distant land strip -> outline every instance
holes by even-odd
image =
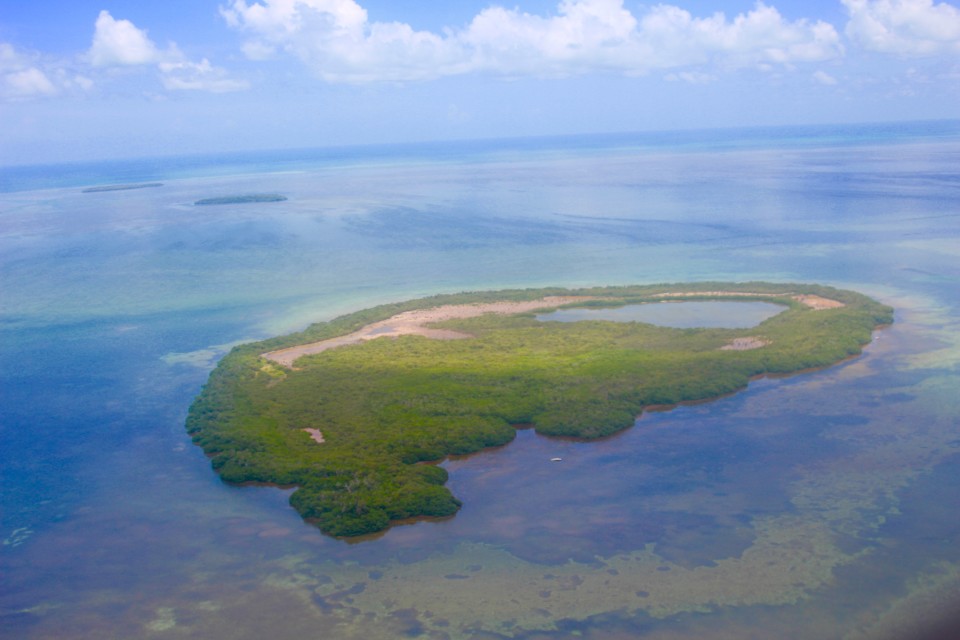
[[[238,204],[279,202],[288,200],[286,196],[279,194],[247,194],[245,195],[236,195],[206,198],[195,201],[193,205],[200,206]]]
[[[157,182],[149,182],[147,183],[141,183],[121,184],[97,186],[86,188],[82,190],[82,193],[92,193],[130,190],[160,187],[164,186],[163,183]]]

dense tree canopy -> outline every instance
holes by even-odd
[[[297,485],[290,504],[332,536],[355,536],[386,529],[391,522],[414,517],[451,516],[461,504],[445,487],[446,470],[428,463],[510,442],[518,425],[533,425],[540,434],[599,438],[631,426],[645,407],[708,399],[744,388],[752,377],[769,373],[783,374],[829,365],[859,353],[877,326],[892,322],[892,310],[858,293],[813,285],[750,283],[701,283],[581,289],[535,289],[448,295],[377,307],[313,325],[301,333],[237,347],[220,362],[191,408],[186,427],[225,481]],[[300,358],[291,369],[263,357],[263,353],[338,336],[404,311],[475,302],[535,300],[556,295],[592,297],[576,306],[607,306],[662,301],[658,294],[683,291],[693,299],[715,299],[719,290],[724,300],[742,298],[783,304],[785,311],[749,329],[674,329],[636,322],[587,321],[567,323],[539,321],[532,312],[444,321],[441,326],[474,336],[463,340],[437,340],[412,335],[341,347]],[[844,304],[835,308],[814,309],[796,300],[797,294],[817,295]],[[722,349],[736,338],[761,340],[763,347],[742,350]],[[322,432],[324,442],[317,442],[306,429]]]

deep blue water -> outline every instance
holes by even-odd
[[[515,637],[868,638],[906,632],[950,606],[960,580],[958,385],[960,381],[960,122],[592,136],[263,153],[2,169],[0,184],[0,626],[13,638],[188,637],[192,638]],[[715,402],[644,415],[633,429],[601,442],[554,441],[523,430],[508,447],[445,463],[464,509],[453,519],[399,526],[380,538],[352,544],[324,537],[287,507],[287,489],[224,486],[182,429],[186,411],[216,361],[235,342],[266,337],[374,304],[443,292],[513,287],[678,282],[697,280],[816,282],[860,290],[896,307],[896,319],[859,358],[821,372],[755,382],[747,391]],[[199,198],[264,192],[285,194],[287,202],[197,208]],[[86,186],[157,180],[162,188],[82,194]]]

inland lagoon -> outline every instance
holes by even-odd
[[[5,170],[0,184],[2,421],[0,425],[0,629],[10,638],[545,639],[907,638],[955,609],[960,598],[960,432],[960,307],[960,124],[946,122],[533,139],[239,155]],[[813,283],[859,293],[893,309],[893,323],[870,334],[860,355],[797,376],[757,378],[737,394],[642,414],[633,425],[596,440],[549,437],[521,427],[507,445],[444,459],[445,488],[462,503],[455,516],[408,521],[366,537],[331,537],[289,507],[292,488],[224,483],[186,429],[188,411],[214,368],[232,349],[370,308],[462,292],[711,282]],[[195,208],[196,201],[228,194],[276,194],[287,200]],[[156,183],[164,187],[84,192],[90,186]],[[325,445],[303,432],[303,447]]]

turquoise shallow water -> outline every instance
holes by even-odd
[[[954,603],[960,579],[958,434],[960,146],[955,123],[918,127],[870,127],[685,134],[682,138],[618,136],[344,151],[333,153],[168,160],[151,163],[17,170],[0,195],[0,390],[0,501],[0,625],[16,638],[282,638],[509,637],[668,638],[895,638]],[[238,341],[261,338],[374,304],[443,292],[510,287],[676,282],[696,280],[757,280],[817,282],[860,290],[896,307],[897,323],[880,333],[862,357],[825,371],[756,382],[745,392],[718,401],[642,416],[634,428],[601,443],[552,440],[524,431],[507,447],[444,463],[464,507],[454,519],[400,526],[376,539],[351,544],[325,537],[289,510],[285,489],[223,486],[182,429],[186,411],[217,358]],[[197,208],[196,199],[248,193],[282,193],[286,202]],[[163,188],[81,194],[82,187],[126,181],[163,181]]]

